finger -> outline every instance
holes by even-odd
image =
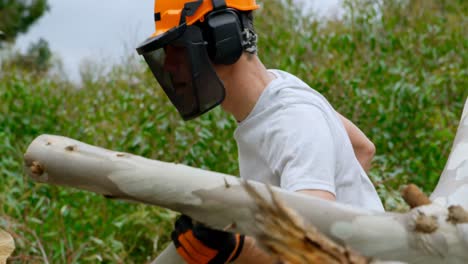
[[[179,233],[175,230],[171,232],[171,238],[176,248],[180,247],[181,246],[180,242],[178,238],[180,234],[181,233]]]
[[[218,230],[214,229],[212,229],[203,225],[196,224],[193,228],[193,235],[199,240],[203,241],[204,245],[205,245],[211,248],[217,248],[219,245],[219,241],[226,241],[232,239],[233,239],[233,237],[232,233]]]
[[[201,242],[197,241],[191,241],[187,238],[188,234],[193,233],[189,231],[179,236],[179,240],[182,246],[185,250],[192,258],[198,260],[200,264],[201,263],[208,263],[217,253],[218,252],[212,249],[208,249],[201,244]]]
[[[193,226],[192,219],[189,217],[185,215],[182,215],[176,220],[175,225],[175,230],[179,233],[183,233],[193,228]]]
[[[243,247],[245,237],[239,234],[236,234],[235,236],[236,242],[235,247],[233,251],[229,257],[227,263],[231,262],[231,261],[236,259],[239,255]]]
[[[205,256],[211,259],[218,254],[218,250],[209,247],[205,245],[205,244],[195,237],[192,231],[191,231],[184,234],[184,239],[191,245],[193,249],[201,255]]]
[[[196,259],[192,258],[184,248],[185,247],[181,247],[183,246],[176,248],[176,250],[181,257],[189,264],[201,264]]]
[[[200,223],[196,223],[192,228],[193,231],[195,236],[201,240],[205,241],[205,238],[208,239],[215,237],[218,238],[223,238],[228,237],[233,233],[226,231],[220,230],[212,228]]]

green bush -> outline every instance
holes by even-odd
[[[154,159],[182,163],[197,167],[237,175],[237,147],[232,138],[235,121],[218,109],[194,121],[183,122],[156,84],[155,80],[140,61],[130,60],[105,74],[88,73],[81,87],[64,81],[9,67],[0,71],[0,195],[1,199],[0,226],[14,235],[17,245],[13,262],[42,263],[46,255],[50,263],[142,263],[153,259],[167,243],[175,213],[159,208],[111,200],[86,192],[34,183],[23,175],[22,155],[32,139],[41,134],[58,134],[114,150],[128,152]],[[463,104],[467,97],[467,41],[463,22],[467,19],[468,1],[435,1],[429,0],[385,1],[380,6],[371,1],[345,1],[346,15],[339,20],[319,21],[315,15],[299,16],[301,12],[287,1],[265,1],[256,18],[260,36],[260,56],[268,67],[281,69],[294,73],[326,96],[336,109],[356,123],[375,143],[378,154],[370,174],[388,210],[404,210],[398,194],[400,186],[410,182],[416,183],[426,191],[433,189],[447,159]]]
[[[328,98],[335,108],[356,123],[377,146],[377,161],[371,174],[381,194],[397,189],[408,181],[416,183],[426,191],[433,190],[448,156],[463,105],[468,95],[468,60],[466,31],[467,1],[434,1],[430,0],[386,1],[380,4],[376,1],[345,1],[346,12],[341,21],[320,22],[295,15],[282,16],[283,12],[298,13],[295,9],[266,9],[260,19],[260,32],[269,32],[261,35],[261,53],[267,65],[294,73]],[[271,17],[281,17],[287,21],[272,20]],[[292,25],[300,25],[299,31]],[[394,208],[389,203],[387,209]]]
[[[10,55],[6,60],[6,62],[2,62],[0,59],[0,63],[2,68],[20,68],[30,72],[34,72],[38,76],[42,75],[50,71],[52,64],[52,51],[50,50],[48,42],[41,38],[36,42],[34,42],[29,45],[28,50],[24,53],[17,51]]]

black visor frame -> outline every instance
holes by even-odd
[[[189,120],[197,117],[207,112],[218,105],[224,100],[225,94],[224,87],[213,68],[207,52],[207,44],[203,37],[201,30],[198,26],[187,26],[183,24],[158,36],[149,39],[142,43],[137,49],[138,53],[144,57],[153,74],[173,104],[177,109],[184,120]],[[179,47],[183,49],[185,62],[183,72],[178,74],[169,71],[165,68],[167,55],[163,49],[169,45]]]
[[[183,35],[187,28],[187,24],[182,24],[181,26],[175,27],[160,35],[153,37],[149,38],[140,44],[136,49],[139,55],[143,55],[143,54],[151,52],[164,47],[165,46],[171,43],[179,38]]]

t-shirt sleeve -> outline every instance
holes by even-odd
[[[280,176],[280,187],[290,191],[296,191],[310,189],[327,191],[336,195],[335,186],[336,156],[336,148],[330,124],[322,110],[313,105],[300,104],[285,107],[279,111],[277,117],[273,119],[270,127],[265,131],[264,144],[269,144],[263,148],[268,150],[265,158],[269,164],[274,174]]]

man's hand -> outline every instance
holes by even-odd
[[[220,264],[229,263],[235,260],[241,251],[244,243],[245,236],[228,232],[211,229],[199,223],[193,223],[191,218],[185,215],[183,215],[175,221],[175,229],[171,235],[173,241],[179,254],[188,264]]]

